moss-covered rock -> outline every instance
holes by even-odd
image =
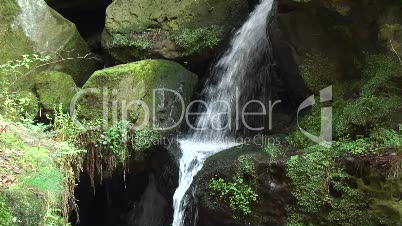
[[[381,175],[381,172],[377,172],[374,170],[366,170],[366,174],[364,177],[357,179],[357,187],[366,194],[368,198],[369,208],[369,212],[378,219],[379,223],[386,225],[396,225],[402,223],[402,204],[401,200],[402,188],[402,178],[398,177],[394,178]]]
[[[137,0],[133,1],[127,0],[116,0],[107,9],[106,27],[103,37],[103,47],[107,49],[117,60],[125,62],[152,57],[162,57],[170,59],[193,56],[200,58],[209,56],[208,52],[216,47],[224,37],[242,22],[246,17],[248,13],[248,4],[246,0],[237,0],[233,1],[223,0],[219,1],[203,0],[198,1],[190,0],[186,0],[178,2],[174,0],[159,0],[155,1]]]
[[[78,84],[83,84],[95,68],[95,63],[93,59],[78,59],[90,53],[89,48],[76,29],[75,25],[62,17],[61,15],[47,6],[44,0],[32,1],[10,0],[0,4],[0,18],[1,22],[0,27],[0,64],[4,64],[10,61],[18,59],[23,55],[39,53],[53,57],[50,62],[54,62],[37,69],[42,70],[49,69],[62,71],[71,75]]]
[[[62,104],[64,111],[68,111],[71,102],[74,96],[79,90],[71,76],[62,72],[54,71],[45,71],[33,75],[29,75],[19,79],[16,83],[11,86],[11,90],[25,95],[32,100],[32,104],[37,103],[41,104],[41,109],[48,112],[53,110],[56,105]],[[33,105],[29,107],[33,112]],[[26,94],[30,92],[30,95]],[[35,96],[31,95],[34,94]]]
[[[223,151],[208,158],[205,163],[202,170],[197,174],[188,192],[194,192],[194,195],[189,195],[191,206],[188,210],[188,214],[186,224],[203,225],[286,225],[286,208],[290,201],[290,191],[289,182],[286,176],[286,159],[273,159],[266,153],[262,152],[262,147],[252,143],[242,145]],[[231,206],[229,200],[235,200],[240,197],[230,197],[233,193],[228,192],[222,200],[214,191],[215,186],[211,186],[212,181],[221,179],[225,182],[235,182],[237,178],[243,180],[240,184],[247,185],[257,195],[257,201],[249,203],[248,207],[251,213],[244,215],[238,214],[237,210],[244,210],[245,207],[243,202],[237,205]],[[243,188],[237,184],[233,183],[235,188],[231,187],[227,190]],[[239,196],[247,194],[240,190]],[[191,218],[193,213],[197,213],[197,217]],[[198,222],[191,222],[196,218]],[[275,137],[271,139],[279,139]]]
[[[81,116],[86,119],[103,119],[103,103],[108,104],[107,109],[107,119],[112,119],[115,117],[122,119],[122,113],[123,105],[126,105],[127,115],[125,119],[139,125],[145,122],[150,128],[153,124],[155,127],[173,125],[180,119],[182,112],[182,105],[180,97],[169,91],[155,91],[155,101],[153,95],[155,89],[169,89],[175,91],[182,96],[184,103],[188,104],[191,99],[198,77],[177,63],[164,60],[146,60],[137,62],[113,67],[95,72],[83,87],[84,89],[97,88],[97,91],[83,96],[80,100],[81,110]],[[134,102],[138,100],[144,103]],[[146,112],[149,114],[147,119]],[[152,110],[155,105],[155,111]]]
[[[3,192],[5,202],[7,206],[12,217],[12,225],[20,226],[37,225],[42,225],[46,214],[47,208],[46,202],[44,196],[40,194],[34,193],[32,191],[20,189],[8,189]]]
[[[72,79],[70,75],[60,72],[54,71],[49,72],[43,72],[38,74],[34,76],[34,89],[39,99],[41,106],[46,110],[52,110],[56,104],[57,105],[62,104],[64,110],[68,110],[71,102],[78,89],[75,84],[74,80]]]

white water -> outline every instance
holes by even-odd
[[[195,175],[201,170],[206,159],[212,155],[237,145],[236,143],[227,142],[228,138],[232,130],[230,121],[232,116],[229,112],[233,109],[237,97],[236,92],[241,95],[243,91],[241,88],[246,78],[246,74],[253,65],[254,59],[265,51],[268,42],[267,31],[267,18],[272,8],[274,0],[261,0],[261,2],[256,8],[245,23],[235,35],[231,42],[231,46],[217,63],[212,73],[215,78],[219,77],[219,82],[215,85],[208,86],[204,91],[206,98],[208,107],[206,113],[200,116],[197,121],[197,128],[202,128],[204,129],[193,132],[188,140],[179,141],[182,152],[182,156],[180,160],[180,164],[179,185],[173,197],[174,207],[174,215],[173,226],[184,226],[185,210],[188,203],[186,196],[186,192],[190,187]],[[221,103],[217,105],[217,100]]]

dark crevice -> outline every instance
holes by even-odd
[[[101,47],[101,35],[105,27],[106,12],[106,8],[112,3],[112,0],[101,0],[94,3],[90,4],[85,1],[80,1],[74,0],[70,2],[62,4],[57,1],[51,1],[47,4],[59,13],[68,20],[72,22],[76,25],[78,31],[81,35],[87,42],[92,52],[102,56],[105,55]]]
[[[79,183],[75,190],[75,197],[77,201],[79,213],[72,211],[70,218],[71,224],[75,226],[116,226],[131,225],[138,226],[147,225],[162,226],[167,225],[172,221],[173,209],[173,194],[177,186],[178,176],[177,161],[169,151],[162,147],[155,147],[150,150],[148,155],[143,158],[131,158],[125,170],[121,168],[115,169],[111,174],[103,171],[101,176],[97,174],[94,178],[95,185],[93,188],[88,170],[87,161],[84,162],[84,172],[81,173]]]

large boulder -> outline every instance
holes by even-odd
[[[244,144],[219,153],[208,158],[202,169],[195,178],[188,192],[192,204],[187,211],[187,217],[186,221],[190,226],[189,222],[196,218],[198,222],[192,222],[192,225],[236,225],[240,226],[251,225],[285,225],[286,221],[286,206],[291,203],[291,198],[289,181],[286,175],[286,159],[275,159],[268,154],[263,152],[261,146],[253,144]],[[214,195],[211,186],[211,179],[216,179],[221,178],[227,182],[234,181],[239,177],[243,178],[243,183],[248,184],[258,196],[256,201],[250,204],[251,213],[245,216],[239,215],[230,207],[229,199],[223,200],[218,196]],[[194,213],[199,216],[192,218]],[[242,208],[240,205],[236,205],[237,208]]]
[[[197,82],[197,76],[187,70],[179,64],[174,62],[163,60],[146,60],[142,61],[121,65],[95,72],[83,87],[87,91],[91,88],[95,88],[91,94],[87,92],[84,96],[80,98],[79,104],[81,105],[81,117],[87,119],[124,119],[132,122],[138,125],[161,127],[167,128],[183,121],[181,117],[183,113],[183,109],[191,100],[195,86]],[[107,104],[106,109],[106,118],[104,116],[105,104]],[[155,89],[169,89],[164,91],[159,91]]]
[[[207,59],[211,56],[211,52],[231,31],[242,23],[248,14],[248,2],[245,0],[223,0],[219,1],[207,0],[185,0],[178,2],[174,0],[159,0],[155,1],[139,0],[115,0],[107,9],[106,25],[102,41],[103,47],[113,55],[118,60],[124,62],[131,62],[135,60],[153,57],[172,59],[187,57],[192,57],[193,60]]]
[[[340,80],[351,80],[361,77],[360,71],[365,59],[365,54],[381,52],[396,55],[392,47],[400,54],[401,38],[400,29],[402,21],[400,2],[389,0],[383,1],[367,0],[352,1],[336,0],[311,0],[307,1],[295,0],[279,1],[278,13],[271,26],[270,33],[272,40],[275,58],[278,62],[279,71],[284,77],[288,77],[289,83],[294,84],[291,89],[300,89],[300,83],[296,83],[299,79],[297,75],[299,71],[308,89],[314,93]]]
[[[54,107],[60,104],[62,105],[64,111],[68,111],[70,103],[78,89],[71,76],[61,72],[53,71],[51,72],[42,72],[35,76],[34,81],[34,90],[38,97],[39,101],[41,105],[44,110],[53,110]]]
[[[33,1],[13,0],[4,2],[0,6],[0,64],[4,64],[10,61],[21,59],[23,55],[31,55],[36,54],[52,57],[45,62],[36,60],[29,70],[22,71],[25,73],[30,70],[36,65],[47,64],[44,66],[37,69],[42,70],[48,69],[61,71],[70,74],[79,85],[83,84],[95,68],[95,61],[92,57],[82,58],[91,53],[87,45],[78,32],[74,24],[65,19],[59,14],[47,6],[44,0]],[[33,56],[28,59],[33,60]]]

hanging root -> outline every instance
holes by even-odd
[[[390,44],[393,51],[396,55],[398,58],[402,68],[402,62],[401,58],[394,47],[391,39],[389,40],[390,42]]]

